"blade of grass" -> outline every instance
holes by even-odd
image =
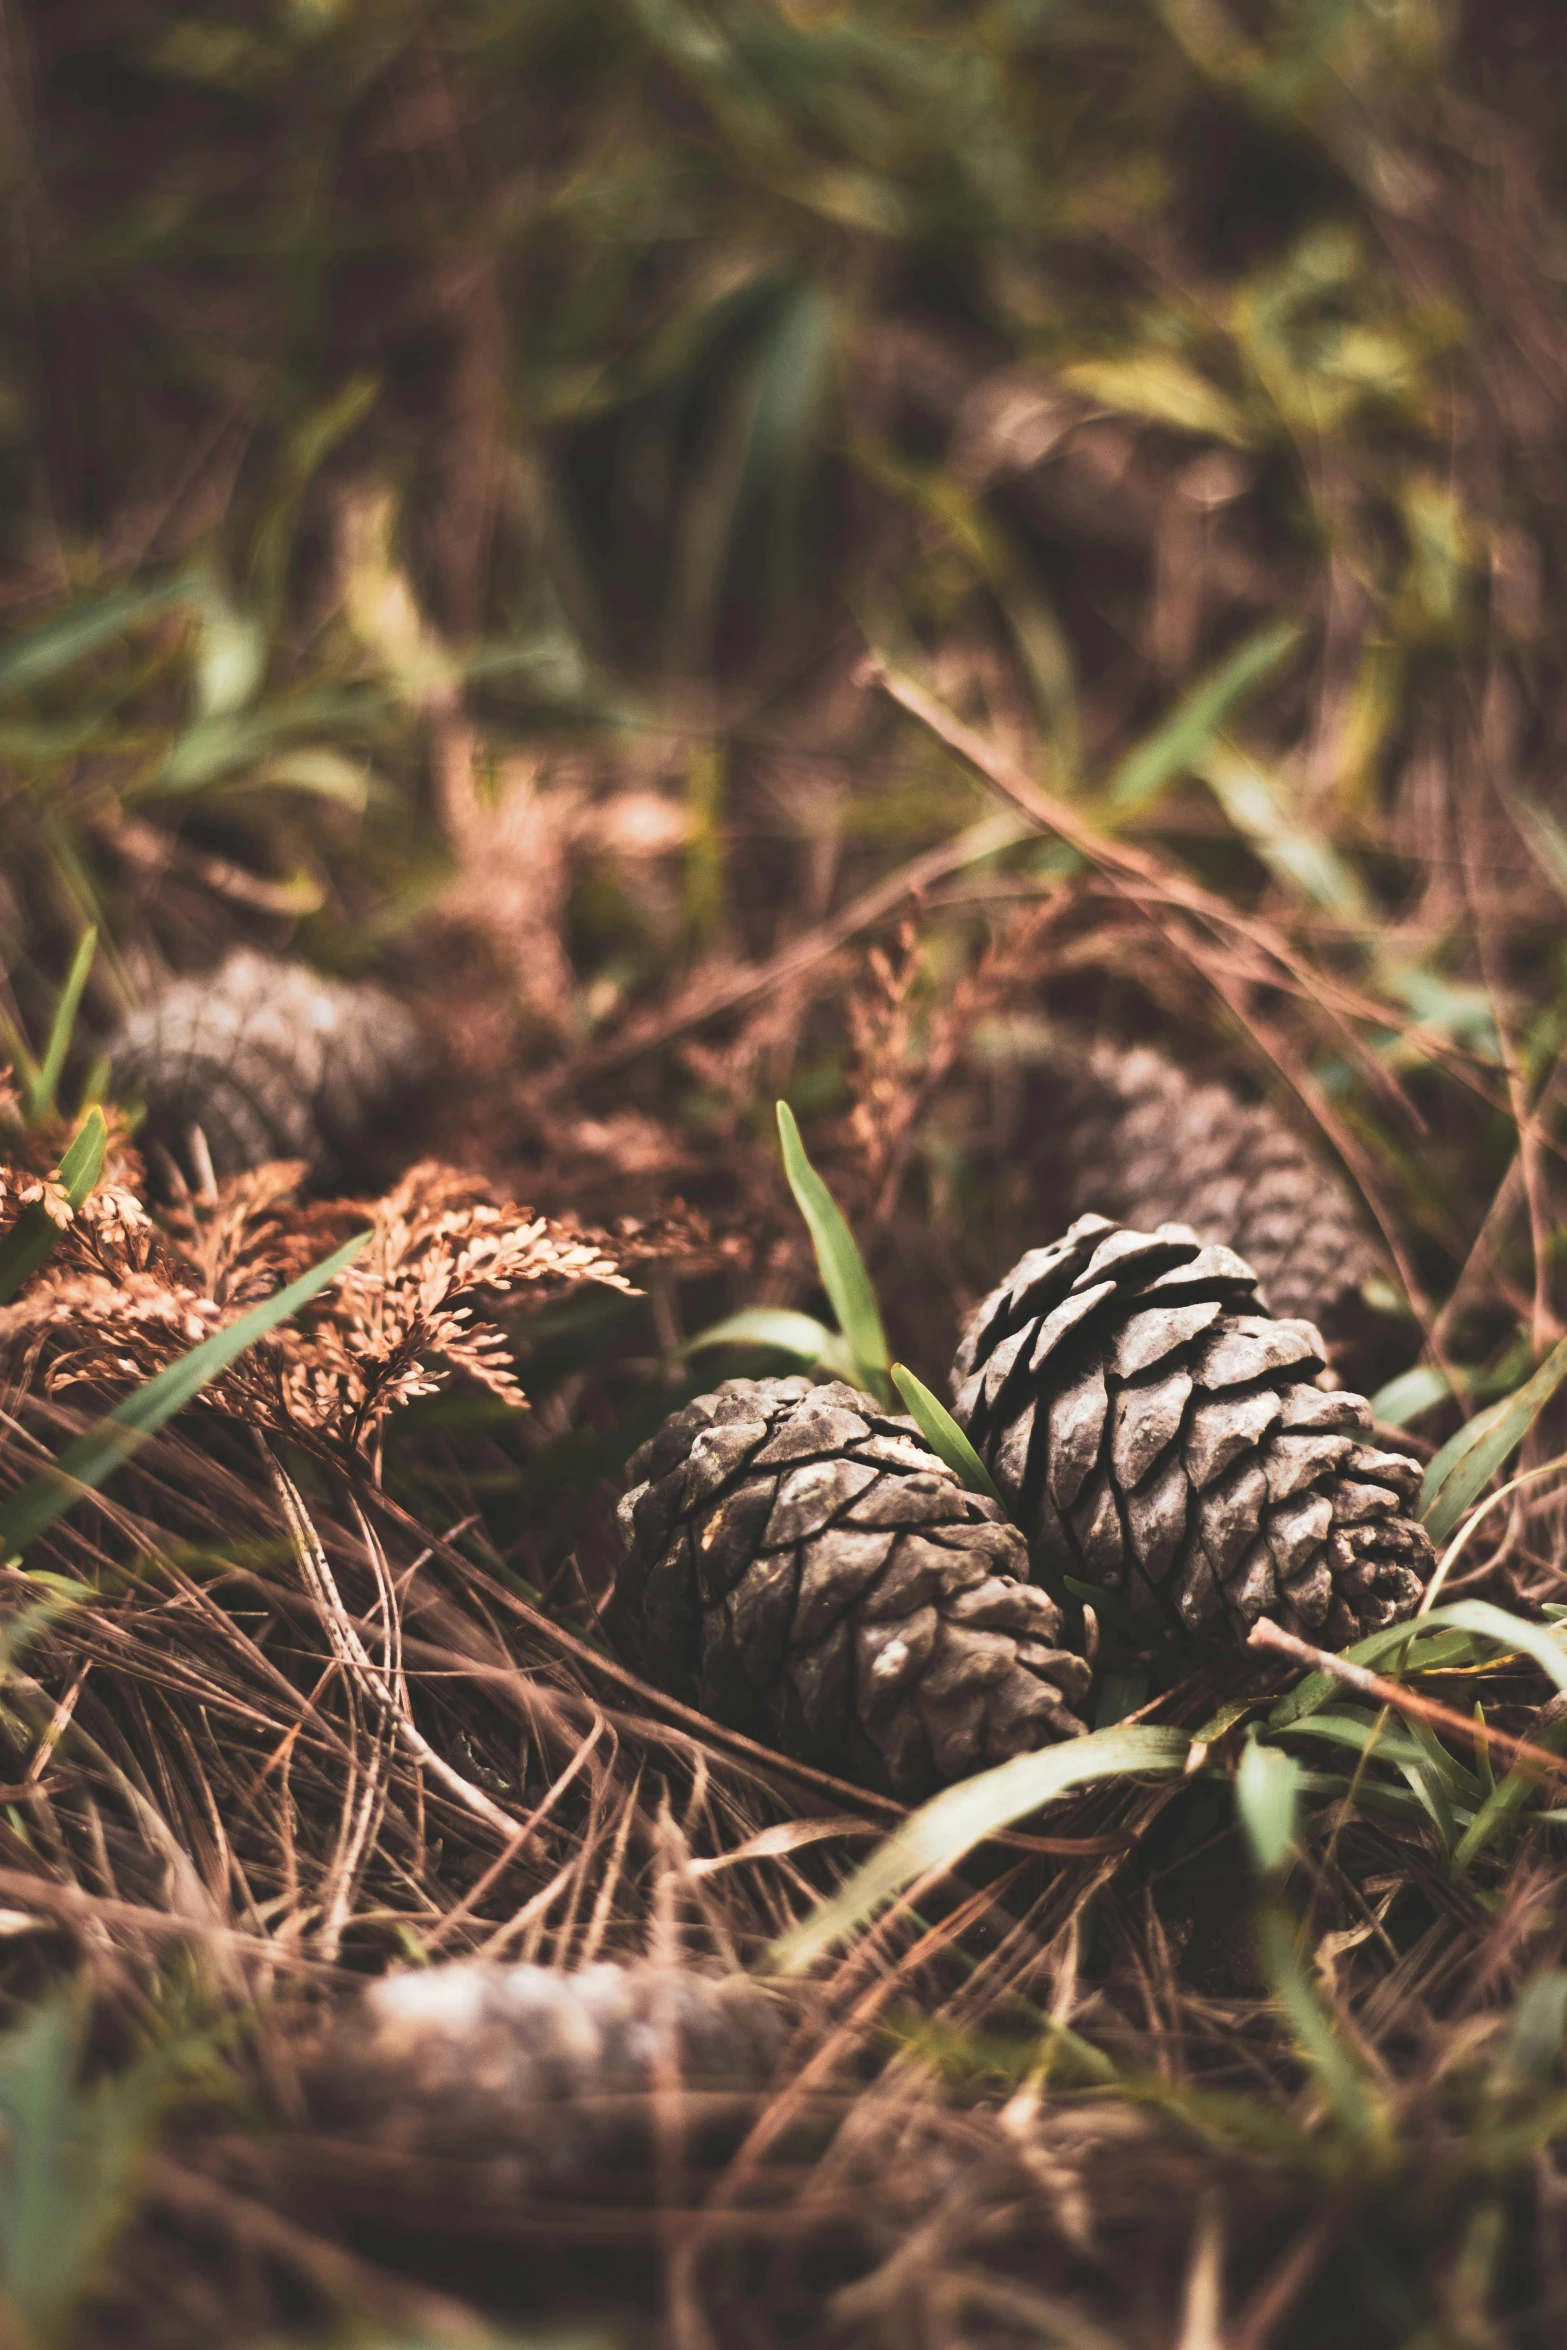
[[[1457,1669],[1476,1660],[1473,1640],[1447,1630],[1434,1637],[1426,1637],[1429,1615],[1412,1624],[1385,1627],[1342,1651],[1343,1660],[1366,1668],[1406,1650],[1401,1669],[1407,1673]],[[1323,1671],[1309,1674],[1271,1709],[1267,1727],[1272,1734],[1288,1727],[1329,1703],[1337,1695],[1342,1680]]]
[[[355,1237],[301,1277],[193,1349],[140,1388],[90,1430],[67,1446],[52,1466],[13,1495],[0,1512],[0,1560],[14,1558],[90,1488],[98,1486],[151,1434],[182,1408],[250,1346],[331,1283],[358,1256],[370,1235]]]
[[[1498,1780],[1479,1808],[1451,1854],[1452,1874],[1462,1875],[1495,1839],[1509,1819],[1540,1791],[1539,1774],[1514,1767]],[[1552,1752],[1559,1752],[1567,1736],[1567,1723],[1549,1723],[1536,1734],[1535,1743]]]
[[[1074,1789],[1100,1780],[1151,1773],[1169,1777],[1182,1773],[1191,1742],[1187,1731],[1133,1724],[1098,1732],[1019,1757],[950,1787],[912,1814],[845,1884],[772,1949],[772,1966],[786,1976],[805,1972],[838,1943],[850,1937],[911,1884],[932,1871],[953,1867],[978,1844]]]
[[[47,1259],[60,1238],[60,1227],[37,1201],[24,1209],[0,1244],[0,1305],[10,1301]],[[80,1209],[100,1178],[106,1152],[107,1129],[101,1108],[93,1107],[61,1159],[56,1178],[64,1190],[72,1213]]]
[[[51,681],[86,655],[146,619],[197,599],[202,583],[187,574],[153,585],[117,590],[97,598],[80,601],[48,621],[0,646],[0,697],[19,694]]]
[[[960,1426],[932,1392],[905,1365],[893,1364],[890,1377],[933,1451],[973,1490],[999,1502],[1001,1497],[983,1461]]]
[[[841,1334],[812,1316],[786,1308],[755,1307],[740,1310],[698,1333],[677,1350],[680,1358],[720,1347],[765,1347],[774,1349],[808,1367],[822,1366],[838,1377],[853,1381],[859,1368]]]
[[[1260,686],[1296,644],[1300,632],[1293,622],[1274,620],[1255,632],[1198,684],[1192,693],[1125,759],[1107,784],[1105,801],[1118,817],[1144,808],[1171,781],[1190,769],[1250,693]]]
[[[1253,1733],[1245,1744],[1233,1784],[1236,1806],[1259,1876],[1271,1877],[1289,1857],[1294,1837],[1303,1770],[1298,1762],[1278,1748],[1262,1744]]]
[[[29,1122],[36,1122],[53,1115],[61,1075],[75,1027],[85,985],[97,951],[97,927],[89,927],[83,934],[57,1004],[43,1058],[26,1086],[26,1109]]]
[[[1275,1651],[1329,1675],[1368,1698],[1411,1719],[1418,1717],[1471,1743],[1484,1742],[1524,1761],[1533,1761],[1550,1778],[1567,1777],[1567,1767],[1545,1749],[1488,1725],[1484,1728],[1445,1705],[1414,1693],[1392,1680],[1307,1643],[1264,1617],[1251,1629],[1247,1647]],[[1542,1628],[1511,1617],[1486,1603],[1464,1601],[1425,1620],[1433,1623],[1450,1618],[1465,1620],[1467,1628],[1481,1630],[1480,1616],[1496,1618],[1511,1627],[1509,1635],[1491,1634],[1504,1649],[1521,1648],[1533,1655],[1559,1687],[1567,1684],[1567,1651]]]
[[[1280,1909],[1268,1908],[1258,1921],[1259,1949],[1272,1989],[1296,2042],[1345,2135],[1362,2142],[1372,2136],[1376,2122],[1366,2083],[1349,2053],[1335,2033],[1301,1962],[1292,1921]]]
[[[793,1195],[810,1233],[822,1282],[861,1374],[860,1383],[887,1405],[893,1400],[888,1347],[874,1290],[856,1242],[835,1200],[808,1158],[794,1115],[786,1102],[777,1103],[777,1117],[785,1168]]]
[[[1567,1373],[1567,1339],[1561,1340],[1530,1380],[1513,1394],[1484,1409],[1448,1442],[1428,1465],[1422,1485],[1421,1517],[1429,1536],[1440,1547],[1523,1439]]]

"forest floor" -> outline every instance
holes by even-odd
[[[1567,638],[1567,60],[1551,0],[852,0],[231,0],[0,0],[0,1019],[11,1075],[1,1182],[0,2344],[148,2344],[1062,2345],[1062,2350],[1545,2350],[1567,2327],[1563,1416]],[[1422,1465],[1443,1586],[1422,1629],[1363,1654],[1394,1686],[1337,1686],[1255,1650],[1099,1674],[1092,1781],[925,1811],[773,1753],[647,1680],[605,1619],[624,1464],[667,1415],[724,1377],[794,1369],[827,1296],[777,1150],[782,1099],[864,1251],[895,1356],[938,1389],[973,1304],[1074,1209],[1088,1136],[1070,1056],[1146,1047],[1224,1122],[1268,1113],[1344,1238],[1335,1370]],[[755,1981],[780,2026],[765,2088],[709,2114],[656,2090],[639,2159],[575,2166],[525,2139],[444,2150],[323,2120],[314,2070],[333,2018],[368,1980],[480,1954],[572,1972],[611,1960]],[[421,1042],[393,1117],[325,1162],[171,1188],[104,1056],[128,1013],[241,948],[389,991]],[[101,1426],[365,1228],[370,1246],[309,1309],[218,1372],[210,1352],[145,1443]]]

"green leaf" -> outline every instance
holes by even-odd
[[[1549,810],[1515,788],[1505,794],[1508,809],[1541,868],[1562,899],[1567,903],[1567,837],[1558,820]]]
[[[1001,1497],[988,1470],[963,1430],[932,1391],[905,1366],[899,1363],[891,1367],[891,1379],[934,1453],[971,1489],[999,1502]]]
[[[1531,1428],[1538,1415],[1567,1374],[1567,1339],[1561,1340],[1526,1385],[1477,1414],[1432,1460],[1425,1473],[1421,1495],[1421,1518],[1434,1544],[1443,1545]]]
[[[1245,414],[1231,398],[1171,350],[1142,347],[1124,354],[1074,360],[1059,368],[1059,380],[1093,400],[1173,426],[1176,430],[1213,437],[1243,448],[1254,436]]]
[[[1259,1949],[1275,1995],[1298,2045],[1345,2134],[1363,2141],[1373,2134],[1374,2117],[1366,2085],[1348,2050],[1338,2039],[1300,1960],[1293,1923],[1282,1911],[1269,1908],[1259,1920]]]
[[[0,696],[19,694],[43,685],[130,628],[169,609],[198,601],[203,583],[186,575],[154,585],[123,589],[73,605],[49,621],[0,647]]]
[[[1147,1701],[1149,1689],[1148,1674],[1143,1668],[1127,1665],[1104,1665],[1101,1659],[1102,1665],[1095,1704],[1094,1727],[1096,1731],[1112,1728],[1137,1712]]]
[[[1440,1776],[1431,1770],[1419,1745],[1400,1728],[1391,1728],[1388,1713],[1359,1712],[1345,1708],[1323,1711],[1295,1726],[1294,1734],[1351,1748],[1364,1763],[1376,1762],[1395,1769],[1405,1781],[1416,1806],[1436,1828],[1445,1851],[1452,1851],[1458,1831],[1454,1806]],[[1366,1804],[1374,1789],[1386,1785],[1358,1768],[1353,1782],[1345,1781],[1343,1792],[1353,1792],[1357,1803]],[[1309,1784],[1311,1774],[1303,1772],[1302,1786]]]
[[[1562,2052],[1564,2035],[1567,2031],[1567,1971],[1552,1968],[1537,1975],[1526,1985],[1515,2007],[1511,2026],[1498,2068],[1499,2085],[1505,2089],[1537,2092],[1548,2086]]]
[[[680,1357],[722,1347],[756,1347],[773,1349],[811,1368],[820,1366],[853,1383],[859,1370],[843,1337],[815,1317],[787,1308],[754,1307],[741,1310],[698,1333],[677,1350]]]
[[[0,1305],[11,1300],[47,1259],[60,1238],[60,1230],[41,1204],[35,1202],[24,1209],[0,1244]],[[100,1178],[106,1152],[107,1129],[101,1108],[92,1108],[62,1158],[56,1174],[73,1212],[79,1210]]]
[[[832,1195],[808,1159],[794,1115],[787,1103],[779,1101],[777,1114],[784,1164],[793,1195],[811,1235],[821,1279],[860,1373],[857,1382],[886,1404],[892,1401],[889,1354],[875,1292],[854,1238]]]
[[[266,637],[257,620],[232,606],[212,585],[204,599],[194,679],[197,710],[203,719],[237,712],[251,701],[263,677],[266,661]]]
[[[1434,1610],[1424,1621],[1474,1633],[1505,1650],[1517,1650],[1529,1655],[1558,1689],[1567,1689],[1567,1650],[1561,1625],[1550,1627],[1530,1621],[1487,1601],[1461,1600]]]
[[[1232,824],[1250,843],[1262,863],[1291,890],[1349,922],[1367,916],[1365,892],[1325,835],[1305,821],[1296,804],[1300,796],[1254,759],[1221,742],[1212,744],[1196,764]]]
[[[1184,1769],[1191,1742],[1187,1731],[1135,1725],[1104,1730],[1026,1754],[951,1786],[913,1813],[846,1883],[773,1948],[772,1965],[786,1976],[805,1972],[837,1944],[851,1936],[902,1891],[928,1873],[953,1867],[975,1846],[1077,1788],[1102,1780],[1143,1775],[1177,1776]]]
[[[1404,1651],[1394,1677],[1433,1671],[1458,1669],[1476,1660],[1474,1642],[1529,1654],[1559,1687],[1567,1687],[1567,1647],[1557,1635],[1563,1627],[1537,1624],[1487,1602],[1463,1599],[1413,1621],[1380,1630],[1343,1651],[1346,1660],[1373,1669]],[[1343,1684],[1325,1672],[1309,1673],[1273,1707],[1267,1720],[1273,1734],[1297,1724],[1343,1693]]]
[[[22,1488],[0,1509],[0,1558],[14,1558],[89,1488],[97,1487],[149,1436],[189,1402],[251,1345],[326,1287],[359,1255],[370,1235],[358,1235],[310,1271],[190,1351],[135,1392],[93,1428],[67,1446],[53,1466]]]
[[[1233,1785],[1237,1810],[1259,1875],[1271,1876],[1289,1856],[1295,1830],[1303,1766],[1276,1746],[1262,1744],[1253,1734],[1245,1745]]]
[[[1276,1734],[1316,1711],[1342,1694],[1344,1685],[1326,1672],[1312,1672],[1303,1677],[1269,1712],[1267,1728]],[[1375,1668],[1399,1650],[1412,1650],[1420,1635],[1416,1628],[1404,1623],[1369,1635],[1342,1652],[1347,1661],[1369,1668]]]
[[[37,1122],[53,1115],[61,1075],[74,1031],[81,1000],[97,949],[97,929],[89,926],[81,938],[55,1010],[43,1059],[27,1083],[27,1115],[30,1122]]]
[[[1451,1865],[1454,1876],[1464,1873],[1497,1836],[1508,1821],[1540,1792],[1540,1774],[1533,1765],[1514,1766],[1496,1783],[1474,1815],[1452,1853]],[[1531,1742],[1557,1754],[1567,1740],[1567,1722],[1551,1722],[1531,1737]]]
[[[0,2043],[0,2118],[6,2156],[0,2175],[0,2294],[26,2330],[20,2339],[39,2344],[58,2339],[75,2304],[96,2283],[108,2245],[128,2215],[137,2168],[155,2126],[159,2101],[153,2079],[140,2069],[85,2090],[80,2081],[87,2031],[86,2009],[80,1994],[58,1992],[28,2014]]]
[[[1299,631],[1294,623],[1275,621],[1253,633],[1194,689],[1121,764],[1106,786],[1106,803],[1119,816],[1144,808],[1172,780],[1191,769],[1246,698],[1268,677],[1298,641]]]
[[[1451,1383],[1446,1373],[1433,1365],[1418,1365],[1386,1383],[1370,1400],[1373,1417],[1388,1427],[1402,1427],[1452,1394]]]

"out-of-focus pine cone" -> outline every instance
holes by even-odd
[[[1141,1234],[1089,1214],[1053,1246],[1030,1251],[970,1319],[953,1370],[954,1410],[1031,1539],[1041,1573],[1070,1575],[1114,1593],[1149,1632],[1227,1624],[1243,1634],[1261,1615],[1336,1645],[1412,1615],[1433,1559],[1429,1540],[1410,1512],[1420,1475],[1418,1463],[1369,1442],[1370,1406],[1358,1396],[1313,1385],[1326,1351],[1311,1323],[1267,1315],[1250,1265],[1180,1224]]]
[[[768,2080],[789,2021],[776,1996],[742,1975],[711,1977],[686,1968],[605,1962],[567,1974],[537,1965],[461,1962],[388,1976],[372,1985],[329,2032],[312,2069],[316,2113],[337,2128],[371,2134],[381,2147],[438,2158],[507,2164],[518,2186],[637,2163],[650,2153],[652,2097],[677,2087],[686,2135],[696,2139],[750,2101]]]
[[[718,1719],[797,1757],[909,1797],[1084,1729],[1072,1708],[1088,1694],[1089,1667],[1057,1646],[1061,1615],[1047,1593],[1029,1584],[1027,1546],[995,1501],[967,1490],[905,1418],[891,1416],[849,1386],[790,1379],[732,1381],[677,1413],[630,1461],[633,1484],[619,1507],[628,1551],[618,1580],[617,1613],[649,1676]]]
[[[1223,1083],[1197,1080],[1149,1047],[1063,1046],[1030,1075],[1020,1105],[1020,1149],[1038,1157],[1048,1205],[1062,1223],[1089,1211],[1146,1232],[1168,1221],[1189,1225],[1203,1241],[1231,1246],[1247,1260],[1273,1313],[1313,1320],[1334,1342],[1356,1333],[1365,1313],[1360,1293],[1366,1279],[1381,1269],[1380,1254],[1347,1190],[1268,1103],[1245,1103]]]
[[[377,986],[336,982],[305,967],[239,949],[214,972],[174,982],[128,1018],[109,1049],[115,1097],[139,1096],[147,1107],[139,1143],[167,1151],[183,1169],[189,1167],[192,1128],[202,1130],[217,1175],[237,1173],[276,1159],[305,1159],[318,1179],[336,1174],[352,1161],[380,1115],[424,1075],[424,1048],[416,1022],[403,1005]]]

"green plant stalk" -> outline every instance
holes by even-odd
[[[30,1123],[40,1122],[54,1113],[61,1075],[74,1031],[85,986],[97,951],[97,929],[92,925],[83,933],[58,1001],[43,1059],[27,1082],[27,1115]]]
[[[1560,1341],[1529,1381],[1514,1393],[1481,1411],[1438,1452],[1426,1469],[1421,1492],[1421,1516],[1427,1532],[1438,1548],[1449,1539],[1467,1512],[1520,1443],[1567,1373],[1567,1339]]]
[[[930,1389],[903,1364],[891,1366],[892,1381],[933,1451],[973,1490],[999,1502],[1000,1495],[986,1467],[963,1430]]]
[[[1153,1774],[1167,1777],[1184,1771],[1192,1743],[1186,1731],[1138,1725],[1108,1729],[1020,1756],[945,1789],[910,1816],[846,1883],[773,1948],[771,1965],[786,1976],[805,1972],[838,1943],[851,1937],[906,1888],[929,1873],[949,1869],[982,1842],[1076,1788],[1105,1779]]]
[[[810,1233],[822,1282],[860,1373],[860,1383],[881,1402],[890,1406],[894,1399],[888,1347],[875,1291],[855,1240],[832,1194],[809,1160],[792,1111],[784,1101],[777,1102],[777,1117],[784,1163],[791,1190]]]

